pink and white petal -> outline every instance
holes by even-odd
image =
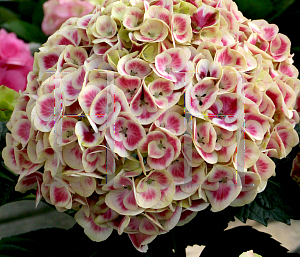
[[[215,58],[215,61],[220,63],[223,66],[230,66],[234,67],[236,63],[237,58],[235,54],[236,51],[232,50],[228,47],[225,47],[217,51]]]
[[[159,142],[161,140],[165,142],[166,140],[167,142],[167,138],[165,134],[166,133],[164,133],[160,131],[151,131],[153,132],[149,132],[146,137],[142,139],[140,143],[138,148],[141,153],[147,153],[148,151],[148,145],[151,141],[155,141]]]
[[[122,117],[118,117],[115,122],[113,126],[110,126],[110,134],[114,140],[121,142],[125,138],[126,134],[125,131],[122,130],[127,129],[126,125],[124,124],[126,121],[126,119]]]
[[[229,162],[234,154],[234,153],[236,150],[236,144],[234,144],[227,147],[225,147],[223,146],[218,152],[217,150],[218,158],[218,162]]]
[[[153,158],[149,156],[147,158],[147,162],[152,169],[155,169],[162,170],[169,166],[173,160],[174,158],[174,148],[170,145],[168,145],[165,150],[164,156],[160,158]]]
[[[116,78],[115,83],[116,86],[118,87],[123,91],[128,102],[129,103],[131,102],[135,95],[138,91],[141,85],[141,79],[138,77],[127,75],[123,75]]]
[[[139,208],[136,201],[135,195],[133,190],[129,190],[128,194],[124,197],[123,203],[125,207],[129,210],[135,211]]]
[[[161,190],[161,197],[159,203],[158,203],[151,208],[155,209],[161,209],[166,207],[170,205],[172,202],[174,198],[175,194],[175,184],[173,180],[172,183],[166,188]]]
[[[128,129],[127,134],[127,136],[123,142],[125,148],[129,150],[130,151],[136,150],[140,142],[146,135],[144,128],[136,122],[130,120],[126,122],[126,125]]]
[[[150,185],[146,186],[146,190],[142,192],[139,192],[138,189],[141,182],[142,181],[140,181],[137,187],[136,198],[138,205],[143,208],[150,208],[158,204],[161,198],[161,191],[158,187]]]
[[[88,57],[87,53],[85,49],[80,47],[75,47],[71,49],[70,54],[70,59],[72,64],[72,61],[79,66],[83,65],[85,61]]]
[[[266,180],[270,178],[271,176],[275,175],[275,163],[266,155],[262,153],[261,152],[259,158],[255,164],[255,172],[257,172],[260,176],[262,180]]]
[[[189,166],[193,167],[197,167],[204,161],[201,156],[198,152],[193,144],[192,139],[192,138],[186,135],[184,135],[181,139],[181,143],[183,147],[182,150],[182,152]]]
[[[127,157],[127,159],[130,155],[130,152],[126,149],[123,143],[124,142],[119,142],[113,139],[109,131],[110,130],[107,130],[105,136],[105,138],[108,144],[110,149],[115,153],[116,153],[122,157]]]
[[[255,189],[259,186],[261,182],[261,178],[260,177],[257,173],[253,172],[238,172],[242,185],[242,191],[250,191]]]
[[[206,190],[205,192],[209,201],[212,206],[212,210],[213,212],[217,212],[222,210],[229,206],[232,201],[235,200],[241,191],[242,187],[238,185],[242,185],[241,184],[240,180],[237,184],[234,184],[232,180],[229,180],[225,183],[221,182],[220,184],[219,182],[219,186],[218,190],[214,191],[210,191]],[[238,179],[239,181],[239,177],[238,175]]]
[[[172,176],[168,173],[170,172],[164,171],[154,170],[149,174],[147,178],[156,181],[160,189],[164,189],[168,187],[172,182],[173,181]]]
[[[192,179],[192,170],[190,166],[188,164],[185,159],[181,158],[178,158],[178,159],[172,162],[167,168],[167,170],[171,175],[174,181],[175,185],[177,185],[187,183],[191,181]]]
[[[75,128],[77,121],[77,119],[69,117],[63,117],[59,122],[61,125],[61,131],[57,132],[60,134],[61,133],[62,140],[62,144],[67,144],[76,140],[77,140],[77,136],[75,133]]]
[[[68,166],[74,169],[83,169],[82,158],[82,151],[80,147],[77,142],[73,142],[73,143],[67,145],[63,147],[62,154],[63,158]]]
[[[36,56],[38,57],[37,59],[39,70],[40,68],[39,76],[45,72],[47,70],[53,67],[57,62],[61,53],[62,53],[65,48],[65,46],[54,46],[56,47],[52,47],[49,51],[45,52],[41,52]]]
[[[186,224],[192,220],[197,214],[199,212],[195,211],[191,211],[186,209],[182,211],[179,222],[178,222],[177,226],[182,226]]]
[[[83,208],[81,208],[75,215],[74,217],[76,221],[80,226],[84,228],[84,232],[92,241],[99,242],[106,240],[111,234],[113,230],[113,228],[107,226],[101,225],[96,224],[92,212],[89,217],[86,216],[83,210]]]
[[[183,134],[186,130],[186,120],[183,116],[176,112],[167,112],[163,119],[163,123],[165,126],[165,128],[175,135],[178,135],[176,136]]]
[[[75,126],[75,134],[78,139],[79,144],[85,147],[92,147],[100,144],[103,139],[103,136],[101,136],[101,133],[98,133],[91,131],[83,121],[78,121]]]
[[[200,29],[207,27],[209,27],[217,23],[220,15],[218,10],[210,6],[205,4],[206,5],[202,5],[199,9],[198,7],[197,12],[192,15],[191,20],[193,28],[193,32],[198,33],[199,33]]]
[[[156,6],[158,2],[156,2],[147,9],[145,8],[146,11],[144,15],[145,20],[147,18],[155,18],[164,21],[169,27],[171,23],[171,15],[170,11],[165,8],[161,8],[160,6]]]
[[[146,77],[151,72],[151,68],[149,67],[148,63],[143,60],[136,58],[129,60],[125,63],[125,67],[124,67],[126,74],[133,76],[136,76],[142,79]]]
[[[140,41],[145,42],[160,42],[164,40],[167,37],[169,29],[167,25],[163,22],[160,20],[153,18],[149,18],[145,20],[141,26],[139,31],[135,31],[134,34],[135,38]]]
[[[28,119],[19,119],[13,126],[12,131],[12,135],[15,140],[21,143],[24,148],[27,144],[32,134],[31,123]]]
[[[193,36],[192,29],[191,27],[189,28],[188,28],[187,32],[182,35],[174,34],[174,37],[176,41],[182,44],[190,42]]]
[[[148,219],[149,218],[144,217],[141,222],[139,227],[139,231],[143,233],[143,234],[150,235],[157,235],[159,232],[159,228],[152,222]]]
[[[155,239],[157,235],[148,235],[141,233],[136,233],[132,234],[128,234],[129,237],[132,243],[137,250],[143,253],[147,252],[148,248],[148,244],[154,240]]]
[[[85,176],[87,177],[82,177],[80,181],[80,183],[83,189],[90,191],[94,191],[96,188],[96,183],[97,183],[95,178],[91,177],[89,177]]]
[[[265,40],[267,41],[271,41],[275,38],[278,33],[279,29],[277,25],[273,24],[268,24],[261,26],[261,31],[260,29],[259,36],[261,37]]]
[[[189,207],[185,209],[196,212],[201,211],[205,209],[209,206],[209,203],[208,203],[202,199],[196,199],[198,200],[193,200],[192,203],[193,204]]]
[[[37,208],[38,204],[41,200],[43,196],[42,195],[41,187],[42,183],[42,181],[38,180],[37,181],[37,186],[36,195],[35,204],[35,208]]]
[[[50,199],[52,204],[58,207],[66,207],[72,199],[71,193],[70,193],[66,187],[61,184],[57,183],[52,183],[50,186]]]
[[[174,88],[174,84],[170,81],[166,80],[162,78],[157,78],[148,85],[149,89],[149,90],[153,96],[156,92],[158,93],[162,93],[160,94],[164,96],[168,96],[173,93]]]
[[[112,209],[108,209],[106,212],[98,214],[98,215],[94,220],[97,225],[100,225],[105,224],[118,218],[119,214],[113,210]]]
[[[211,182],[217,182],[221,180],[221,179],[226,177],[227,178],[231,180],[233,177],[236,171],[233,168],[217,164],[218,165],[214,165],[212,170],[209,172],[208,177],[208,181]]]
[[[119,224],[118,228],[117,229],[119,235],[121,235],[126,227],[127,227],[130,221],[130,217],[128,216],[124,216],[124,217]]]
[[[174,160],[180,155],[181,148],[181,144],[180,141],[177,136],[174,135],[167,130],[162,128],[157,127],[159,128],[157,128],[158,131],[162,131],[166,136],[167,138],[167,142],[173,147],[174,151],[174,157],[173,161]]]
[[[49,94],[45,94],[38,98],[36,104],[36,112],[40,119],[41,119],[44,121],[49,121],[54,119],[54,110],[55,102],[53,93],[47,93]]]
[[[241,191],[235,200],[231,202],[230,206],[243,206],[252,202],[255,198],[258,192],[257,193],[257,189],[252,189],[254,190],[246,191]]]
[[[148,145],[148,156],[152,158],[157,158],[155,159],[162,158],[164,156],[165,152],[165,150],[164,150],[157,145],[159,144],[155,141],[151,141]]]
[[[252,166],[256,163],[259,158],[260,154],[259,148],[257,147],[255,143],[249,140],[245,140],[244,145],[245,145],[245,149],[244,158],[245,168],[248,168]]]
[[[24,193],[29,190],[33,189],[37,189],[38,183],[40,183],[41,184],[43,179],[42,176],[43,175],[39,172],[33,172],[35,173],[31,173],[31,174],[20,179],[19,180],[15,187],[15,190],[19,192]]]
[[[216,151],[214,151],[210,153],[208,153],[204,151],[200,148],[196,146],[195,147],[196,149],[202,158],[208,163],[213,164],[217,163],[218,159],[218,155]]]
[[[192,195],[187,193],[186,194],[183,190],[182,192],[180,185],[176,185],[175,187],[175,191],[173,199],[174,200],[178,201],[186,199],[190,196]]]
[[[256,140],[262,140],[264,137],[264,133],[263,129],[261,125],[262,124],[255,120],[247,120],[245,124],[245,131],[250,134],[250,136]]]
[[[91,85],[83,88],[80,92],[78,96],[78,101],[80,106],[85,113],[89,114],[89,110],[91,105],[97,94],[101,91],[97,86]]]
[[[283,55],[286,53],[288,54],[288,50],[290,49],[291,45],[291,43],[288,37],[280,33],[278,33],[274,39],[270,42],[270,46],[269,50],[272,56],[275,57]],[[278,61],[280,61],[279,59]],[[281,61],[283,61],[282,59]]]
[[[175,81],[176,83],[176,79],[173,75],[169,75],[169,70],[166,68],[170,68],[172,64],[172,58],[165,50],[165,52],[158,54],[155,58],[155,67],[151,66],[151,67],[156,69],[153,71],[155,71],[161,76],[168,80]]]
[[[287,62],[281,62],[278,69],[281,73],[290,77],[298,78],[297,77],[299,76],[299,72],[297,68],[294,65],[286,63]]]
[[[111,191],[106,195],[105,202],[108,207],[112,209],[118,213],[122,215],[128,215],[132,216],[137,215],[143,212],[145,210],[144,209],[139,207],[135,210],[131,210],[126,208],[124,204],[124,199],[128,192],[126,189],[119,189],[117,190],[113,190]]]
[[[236,88],[237,84],[237,76],[236,72],[233,68],[229,67],[224,67],[221,79],[219,83],[219,87],[221,92],[225,91],[226,92],[231,92]]]
[[[174,212],[173,212],[171,217],[166,220],[163,226],[164,230],[169,231],[175,227],[179,221],[181,215],[182,209],[182,207],[178,205],[177,205]]]

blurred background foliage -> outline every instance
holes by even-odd
[[[42,7],[43,3],[47,0],[35,0],[31,1],[26,0],[22,1],[0,1],[0,27],[5,29],[10,32],[16,32],[17,36],[27,42],[32,42],[43,43],[47,40],[47,36],[42,32],[41,25],[44,15]]]

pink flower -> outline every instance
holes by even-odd
[[[72,17],[81,17],[91,12],[95,7],[87,1],[67,0],[49,0],[43,4],[44,18],[42,24],[42,28],[43,32],[47,35],[51,35],[68,19]]]
[[[32,70],[33,60],[34,60],[30,52],[28,44],[24,43],[22,40],[18,39],[15,33],[7,33],[3,28],[0,31],[0,85],[4,85],[19,92],[19,90],[24,91],[26,87],[27,81],[27,74]]]

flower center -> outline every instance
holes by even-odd
[[[71,137],[72,135],[73,137],[74,132],[72,131],[67,131],[67,138]]]
[[[219,114],[218,113],[217,118],[224,119],[225,117],[223,110],[221,110]]]
[[[202,106],[203,105],[202,98],[206,97],[206,94],[202,94],[204,95],[199,96],[201,95],[195,95],[198,101],[199,101],[199,105]]]
[[[222,134],[218,134],[216,140],[216,141],[221,140],[223,139]]]
[[[135,93],[136,92],[136,88],[132,89],[134,90],[127,89],[127,93],[131,94],[130,95],[131,98]]]
[[[108,109],[107,111],[109,114],[112,110],[112,103],[110,103],[107,105]]]
[[[132,190],[132,186],[128,185],[128,186],[123,187],[128,190]]]
[[[169,75],[171,71],[171,68],[167,67],[165,69],[165,73],[166,71]]]
[[[151,183],[152,185],[153,180],[151,179],[149,179],[145,182],[150,185]]]
[[[223,177],[225,178],[222,178],[220,182],[225,183],[227,183],[227,177]]]
[[[121,127],[121,130],[118,132],[124,134],[125,137],[127,137],[127,132],[128,128]]]
[[[139,73],[137,72],[136,72],[132,70],[131,69],[130,74],[132,76],[134,76]]]
[[[155,98],[159,98],[157,97],[162,96],[162,92],[155,92],[155,94],[153,95]]]
[[[146,102],[143,98],[141,101],[140,99],[140,107],[145,106],[143,105],[147,105],[150,103]]]
[[[204,141],[203,143],[204,137],[201,137],[200,139],[199,134],[198,132],[198,140],[197,140],[200,145],[201,143],[204,144],[206,143]]]
[[[158,143],[158,148],[161,149],[166,149],[166,146],[165,148],[162,142],[162,141],[161,139],[159,145]]]

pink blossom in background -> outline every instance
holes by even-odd
[[[27,74],[32,70],[33,62],[34,58],[32,57],[29,49],[29,45],[20,39],[18,39],[15,33],[7,33],[3,28],[0,31],[0,85],[4,85],[19,92],[19,90],[23,91],[26,89],[27,79]]]
[[[47,35],[51,35],[68,19],[72,17],[81,17],[87,14],[93,12],[94,6],[87,1],[69,0],[49,0],[43,4],[44,18],[42,24],[42,28],[43,32]]]

